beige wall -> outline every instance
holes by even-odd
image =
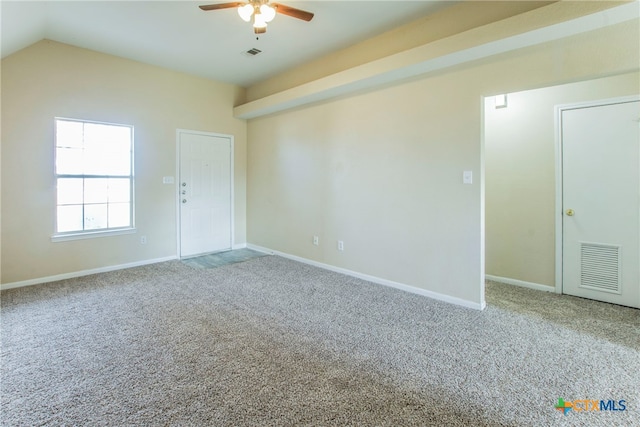
[[[555,172],[556,158],[555,105],[640,94],[640,76],[637,72],[625,75],[508,94],[508,108],[496,109],[492,98],[487,98],[485,105],[486,210],[486,273],[495,276],[555,287],[555,205],[556,191]]]
[[[480,301],[480,209],[479,178],[473,186],[462,186],[462,170],[473,170],[478,178],[480,173],[480,147],[476,130],[480,128],[477,94],[463,90],[447,93],[446,77],[399,87],[249,122],[248,242],[332,265],[476,302]],[[459,116],[464,116],[469,127],[456,127]],[[344,240],[345,252],[337,251],[337,240]],[[320,246],[312,245],[312,235],[320,236]],[[430,93],[423,97],[416,93]]]
[[[484,256],[482,185],[483,156],[482,141],[482,96],[581,80],[638,69],[638,22],[630,22],[501,55],[387,88],[248,121],[248,239],[250,243],[479,304],[483,302]],[[462,185],[463,170],[472,170],[476,179],[472,185]],[[340,239],[345,241],[345,252],[337,251],[335,242]],[[312,235],[320,236],[321,246],[312,246]]]
[[[246,122],[232,117],[232,108],[243,95],[240,88],[50,41],[42,41],[2,60],[2,284],[97,268],[176,256],[176,221],[175,186],[162,183],[162,176],[176,176],[176,129],[181,128],[235,135],[235,242],[241,244],[246,241]],[[53,243],[55,191],[53,154],[53,120],[55,116],[128,124],[135,126],[135,182],[137,234]],[[140,235],[148,236],[148,244],[140,245]]]

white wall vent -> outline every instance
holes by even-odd
[[[581,254],[580,287],[588,289],[617,294],[621,294],[621,248],[620,246],[580,242]]]
[[[253,48],[243,53],[247,56],[248,56],[252,57],[257,55],[261,53],[262,51],[256,48]]]

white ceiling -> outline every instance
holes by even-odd
[[[269,24],[267,32],[257,40],[250,23],[243,22],[234,9],[203,12],[197,6],[203,4],[222,3],[226,1],[194,0],[166,1],[13,1],[1,0],[1,50],[3,58],[44,38],[242,86],[248,86],[292,67],[361,41],[453,4],[453,1],[357,1],[307,1],[281,0],[285,4],[315,13],[314,19],[309,23],[280,14]],[[263,52],[253,58],[243,53],[252,48],[258,48]]]

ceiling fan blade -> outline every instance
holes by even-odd
[[[230,2],[228,3],[215,4],[207,5],[203,5],[199,6],[200,9],[206,11],[224,9],[229,8],[233,8],[244,5],[246,3],[242,2]]]
[[[309,22],[314,17],[313,13],[302,10],[284,5],[279,3],[271,3],[272,6],[276,7],[276,12],[282,14],[289,16]]]

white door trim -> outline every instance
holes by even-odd
[[[562,294],[563,289],[563,174],[562,167],[563,163],[562,152],[562,113],[568,110],[609,105],[626,103],[640,101],[640,96],[635,95],[631,96],[620,97],[569,104],[559,105],[555,106],[555,132],[556,186],[555,215],[555,247],[556,251],[555,274],[555,293]]]
[[[176,214],[176,233],[177,255],[178,259],[182,259],[181,248],[181,224],[180,193],[180,168],[181,154],[180,138],[182,134],[189,134],[225,138],[230,139],[230,171],[231,177],[230,181],[231,199],[231,215],[230,219],[231,233],[231,248],[235,248],[235,228],[234,217],[235,193],[234,191],[235,181],[234,162],[235,164],[234,145],[234,135],[199,131],[184,129],[176,129],[176,171],[175,192]]]

